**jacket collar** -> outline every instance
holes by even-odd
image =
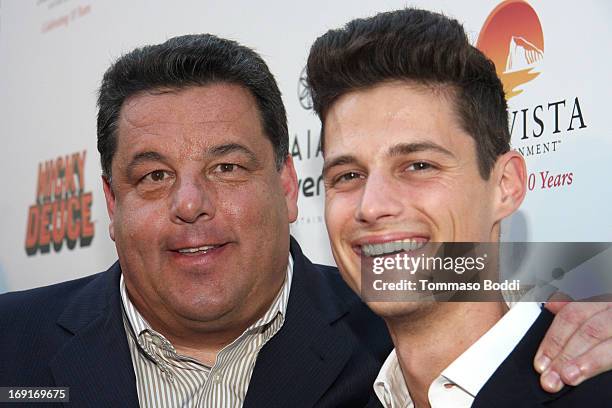
[[[300,406],[313,406],[336,379],[353,352],[353,348],[347,339],[351,338],[351,332],[344,324],[333,324],[348,312],[349,306],[334,293],[323,271],[318,270],[302,253],[296,241],[291,238],[291,251],[294,262],[294,272],[292,286],[287,308],[287,315],[283,327],[260,351],[245,400],[244,407],[270,406],[270,402],[274,401],[274,406],[295,406],[298,401]]]
[[[549,394],[540,387],[539,374],[534,370],[532,362],[539,345],[554,317],[551,313],[544,309],[533,325],[513,351],[497,370],[476,396],[473,407],[509,406],[507,407],[524,406],[528,402],[537,407],[559,398],[574,387],[565,386],[560,392]]]
[[[117,262],[111,268],[94,279],[78,292],[59,318],[57,324],[74,335],[59,351],[50,363],[52,373],[58,386],[70,386],[70,402],[75,406],[138,406],[136,383],[125,331],[122,322],[121,302],[119,294],[119,279],[121,271]]]

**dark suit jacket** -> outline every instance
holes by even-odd
[[[120,267],[117,263],[105,272],[76,280],[33,290],[0,295],[0,386],[70,386],[70,406],[87,407],[129,407],[138,405],[135,377],[122,320],[119,286]],[[291,250],[294,261],[294,275],[283,328],[262,348],[258,356],[245,401],[244,407],[363,407],[371,396],[372,384],[382,363],[392,348],[384,323],[370,311],[344,283],[335,268],[313,265],[302,253],[296,242],[292,239]]]
[[[565,386],[559,393],[550,394],[541,389],[539,382],[539,374],[533,369],[533,360],[539,345],[554,317],[549,311],[543,310],[538,318],[510,355],[504,361],[477,395],[472,407],[477,408],[497,407],[502,408],[531,407],[572,408],[583,407],[587,408],[612,407],[612,372],[607,372],[587,381],[576,387]]]
[[[607,372],[587,381],[576,387],[565,386],[560,392],[553,394],[546,393],[539,385],[539,374],[533,369],[533,360],[540,344],[554,317],[549,311],[543,309],[540,315],[516,347],[498,368],[476,396],[471,408],[608,408],[612,407],[612,372]],[[376,395],[372,395],[367,408],[383,408]]]

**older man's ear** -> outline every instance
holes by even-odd
[[[108,214],[110,219],[109,228],[109,234],[110,238],[114,241],[115,240],[114,233],[114,228],[113,224],[115,201],[115,197],[114,193],[112,189],[111,182],[109,178],[105,176],[101,176],[103,187],[107,209]]]

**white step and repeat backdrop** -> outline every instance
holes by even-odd
[[[108,236],[108,222],[100,178],[99,156],[96,149],[96,91],[103,72],[115,58],[137,46],[161,42],[170,37],[188,33],[208,32],[233,39],[256,49],[264,57],[278,80],[288,112],[291,148],[300,178],[300,217],[291,229],[313,261],[332,264],[323,217],[323,187],[320,177],[322,158],[318,149],[320,125],[303,94],[303,70],[310,45],[317,36],[352,19],[406,6],[406,1],[254,1],[44,0],[0,0],[0,155],[0,292],[35,287],[103,271],[116,259],[113,243]],[[450,15],[462,21],[473,42],[495,61],[509,96],[513,145],[527,157],[530,190],[521,211],[504,225],[504,239],[520,241],[612,241],[612,181],[612,140],[610,126],[610,24],[612,3],[606,0],[564,1],[482,0],[466,2],[434,0],[408,3]],[[43,204],[53,188],[63,189],[69,198]],[[66,226],[53,228],[53,213],[65,214]],[[58,169],[63,176],[55,178]]]

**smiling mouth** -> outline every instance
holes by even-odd
[[[403,240],[399,240],[373,244],[365,244],[360,246],[361,251],[364,256],[373,257],[393,254],[404,251],[413,251],[421,248],[427,244],[428,240],[418,239],[405,239]]]
[[[221,245],[207,245],[205,246],[188,248],[184,248],[176,250],[177,253],[190,255],[195,254],[204,254],[208,252],[217,248],[221,247]]]

